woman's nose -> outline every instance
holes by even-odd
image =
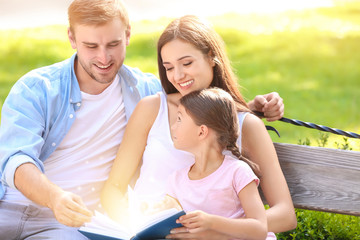
[[[183,79],[185,75],[182,69],[180,68],[175,68],[174,71],[175,69],[174,76],[174,80],[177,82]]]

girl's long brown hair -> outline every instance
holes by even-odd
[[[247,163],[258,177],[260,177],[260,171],[258,165],[243,156],[242,155],[237,144],[237,140],[239,136],[239,128],[236,105],[230,94],[219,88],[211,88],[192,92],[184,96],[180,99],[180,103],[193,120],[197,126],[204,125],[216,132],[217,136],[217,141],[222,150],[229,150],[237,158]]]

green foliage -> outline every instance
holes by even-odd
[[[360,217],[345,215],[315,211],[296,209],[296,213],[298,222],[297,229],[282,233],[277,234],[277,238],[280,240],[301,240],[305,239],[318,240],[360,240]]]
[[[348,137],[342,137],[342,142],[335,141],[333,147],[337,148],[335,149],[346,150],[353,150],[354,148]],[[320,147],[330,147],[328,146],[329,138],[329,133],[319,132],[318,131],[319,135],[317,140],[316,138],[317,146]],[[311,140],[308,138],[304,139],[306,140],[299,139],[298,141],[298,145],[302,145],[311,146]]]

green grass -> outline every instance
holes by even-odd
[[[346,5],[341,4],[334,8],[326,8],[297,12],[290,12],[274,15],[242,15],[230,14],[210,19],[224,40],[245,97],[251,100],[255,95],[276,91],[283,97],[286,109],[285,117],[307,121],[354,132],[360,133],[360,66],[360,3],[354,2]],[[1,107],[12,85],[24,74],[32,69],[54,63],[70,57],[73,53],[66,35],[66,26],[50,26],[41,28],[4,31],[0,31],[2,42],[0,46],[0,107]],[[296,230],[278,235],[279,239],[360,239],[360,218],[319,212],[297,210],[299,224]],[[125,63],[145,71],[157,74],[156,52],[156,41],[161,31],[170,20],[161,19],[157,21],[144,21],[132,23],[133,32]],[[281,138],[270,132],[274,141],[291,143],[295,144],[308,141],[316,147],[319,137],[318,131],[281,122],[267,123],[280,131]],[[348,149],[360,151],[360,140],[346,139],[331,134],[326,147],[345,148],[341,145],[349,144]]]

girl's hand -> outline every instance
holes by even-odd
[[[211,215],[206,213],[202,211],[192,211],[194,212],[190,212],[185,215],[181,216],[177,221],[177,223],[180,223],[189,230],[187,232],[194,233],[200,232],[211,229],[212,226]]]
[[[194,233],[190,233],[187,228],[183,227],[179,227],[181,228],[176,228],[171,230],[171,234],[167,235],[165,239],[182,239],[201,240],[226,240],[230,239],[230,237],[216,231],[210,230]]]

